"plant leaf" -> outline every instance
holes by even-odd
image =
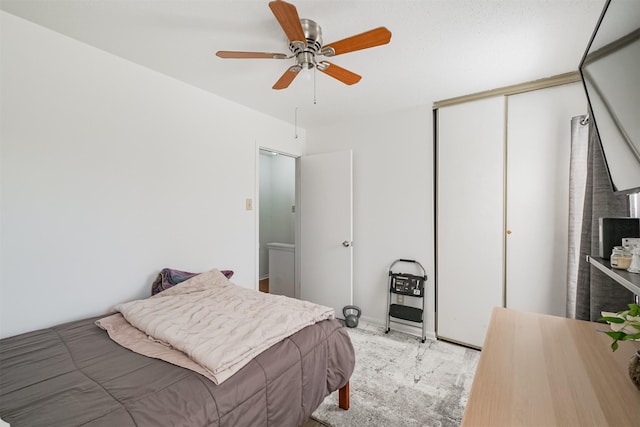
[[[627,334],[623,337],[617,339],[624,340],[635,340],[640,339],[640,333],[636,333],[638,334]]]
[[[632,316],[640,316],[640,305],[636,304],[629,304],[629,312],[628,314]]]
[[[602,317],[598,319],[598,320],[607,322],[621,324],[619,323],[623,323],[626,321],[622,318],[618,317]]]
[[[624,338],[627,334],[621,331],[605,331],[605,334],[616,340],[619,340]]]

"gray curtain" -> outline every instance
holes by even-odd
[[[588,162],[589,129],[587,115],[571,118],[571,144],[569,190],[569,219],[568,228],[569,234],[568,239],[566,313],[567,317],[576,318],[576,304],[578,275],[580,256],[580,247],[586,183],[587,179]]]
[[[630,212],[627,195],[614,193],[608,172],[599,138],[591,120],[589,124],[589,140],[587,169],[580,249],[580,256],[575,298],[575,318],[594,321],[601,317],[600,311],[619,311],[627,308],[627,304],[633,302],[633,294],[629,291],[589,264],[586,260],[586,255],[598,255],[599,228],[598,223],[600,217],[628,217]]]

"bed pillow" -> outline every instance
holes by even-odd
[[[156,295],[156,294],[172,287],[202,273],[194,273],[177,270],[175,269],[163,268],[152,284],[151,289],[151,296]],[[219,270],[228,280],[232,277],[234,273],[232,270]]]

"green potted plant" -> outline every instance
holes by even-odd
[[[611,331],[602,331],[614,339],[611,345],[612,352],[618,349],[618,341],[623,341],[632,340],[630,341],[640,340],[640,305],[636,304],[628,304],[629,309],[615,313],[607,312],[602,312],[603,317],[598,320],[608,322],[610,325]]]
[[[613,340],[611,346],[612,352],[618,349],[618,341],[640,341],[640,305],[636,304],[628,304],[629,309],[615,313],[607,312],[602,312],[602,316],[599,320],[609,323],[611,331],[601,331],[609,335]],[[637,350],[635,354],[630,361],[629,366],[629,375],[632,381],[640,391],[640,350]]]

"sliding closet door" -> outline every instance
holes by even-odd
[[[505,98],[500,96],[441,108],[438,110],[437,133],[437,245],[436,249],[437,269],[437,337],[478,347],[482,346],[493,306],[503,306],[504,244],[504,155]]]
[[[581,83],[575,83],[514,95],[508,97],[507,170],[507,201],[506,306],[513,309],[561,316],[565,316],[568,233],[569,170],[571,117],[586,114],[586,100]]]

